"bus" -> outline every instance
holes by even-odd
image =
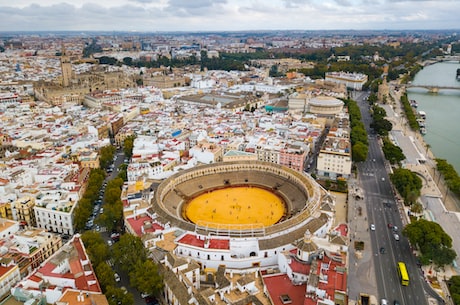
[[[398,273],[401,280],[401,284],[404,286],[408,286],[409,284],[409,277],[407,271],[406,266],[404,262],[398,262]]]

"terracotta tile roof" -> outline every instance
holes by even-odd
[[[205,248],[205,239],[201,239],[197,236],[192,234],[186,234],[176,242],[193,246],[201,248]],[[209,239],[209,249],[218,249],[229,250],[230,248],[230,243],[228,239],[219,239],[211,238],[213,239]]]

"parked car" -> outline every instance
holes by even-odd
[[[144,299],[146,303],[146,305],[159,305],[159,301],[154,297],[150,296],[148,296],[145,298]]]
[[[116,282],[120,282],[121,278],[120,277],[117,273],[114,273],[114,277]]]
[[[371,223],[370,228],[372,231],[375,231],[375,226],[376,225],[372,224]]]
[[[395,240],[397,241],[401,240],[400,239],[399,235],[395,233],[394,235],[393,235]]]

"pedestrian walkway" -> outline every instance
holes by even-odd
[[[429,147],[424,141],[423,136],[417,131],[410,130],[405,117],[397,115],[403,113],[400,101],[400,94],[393,97],[396,102],[390,106],[391,110],[386,113],[390,116],[389,120],[393,123],[393,130],[398,130],[412,141],[414,148],[421,157],[417,162],[408,162],[405,167],[418,174],[423,182],[420,200],[424,207],[424,215],[426,219],[437,222],[442,226],[444,231],[452,237],[453,243],[453,249],[460,254],[460,239],[458,235],[460,228],[460,201],[449,190],[441,174],[436,168],[436,159]],[[459,271],[457,267],[460,262],[460,258],[458,255],[454,266],[447,266],[443,269],[434,269],[432,265],[422,267],[426,280],[431,286],[436,291],[443,297],[447,304],[453,305],[447,286],[445,281],[453,275],[457,275]],[[408,213],[409,209],[404,207],[405,211],[404,215],[409,222]],[[433,301],[429,299],[429,305]]]

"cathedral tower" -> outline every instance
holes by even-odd
[[[71,62],[69,57],[66,53],[65,47],[63,45],[62,49],[61,58],[61,62],[62,82],[62,86],[65,87],[69,87],[72,77],[72,67]]]

